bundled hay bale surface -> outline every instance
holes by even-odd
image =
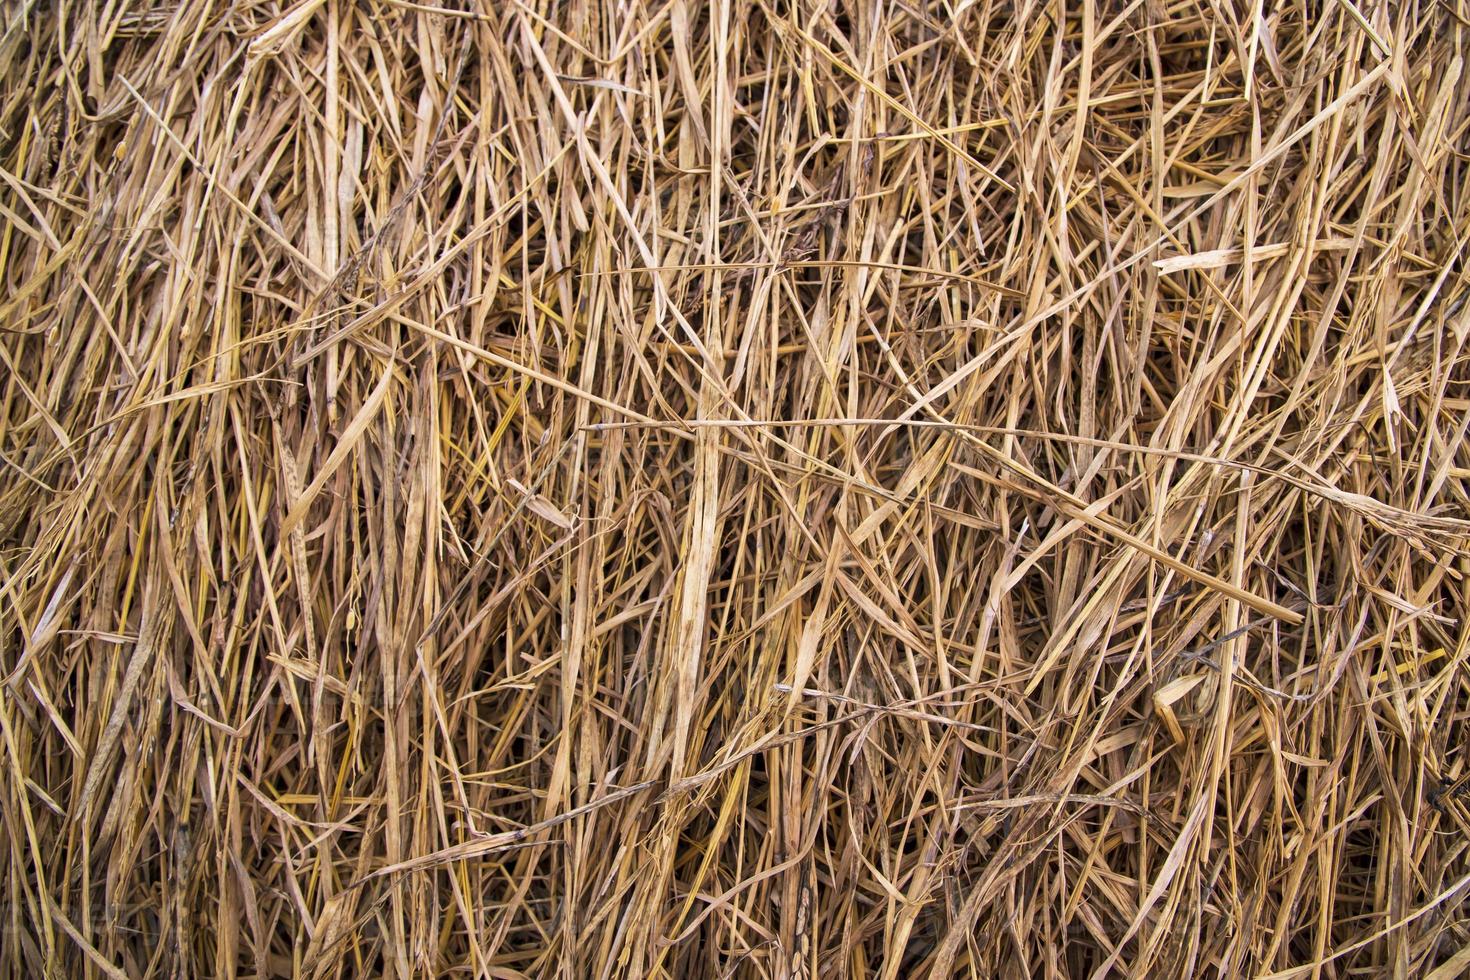
[[[1470,7],[1462,0],[1135,0],[719,0],[258,0],[8,0],[0,53],[0,968],[10,977],[1241,977],[1458,976],[1470,965],[1467,713],[1470,144]]]

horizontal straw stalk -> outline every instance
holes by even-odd
[[[15,977],[947,978],[1460,976],[1470,967],[1470,645],[1470,365],[1470,5],[1463,0],[716,0],[6,0],[0,33],[0,973]]]

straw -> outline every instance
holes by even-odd
[[[106,0],[11,0],[0,16],[0,975],[17,977],[984,978],[1458,976],[1470,962],[1470,645],[1470,265],[1470,7],[1462,0],[1075,0],[625,0]]]

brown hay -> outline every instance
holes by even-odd
[[[1469,598],[1470,7],[1465,0],[891,0],[620,0],[7,0],[0,43],[0,956],[5,976],[936,977],[1453,977],[1470,968],[1470,677]]]

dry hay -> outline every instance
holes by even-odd
[[[1470,964],[1467,715],[1470,137],[1467,0],[882,0],[424,0],[6,0],[0,44],[0,825],[0,958],[5,976],[944,977],[1454,977]]]

